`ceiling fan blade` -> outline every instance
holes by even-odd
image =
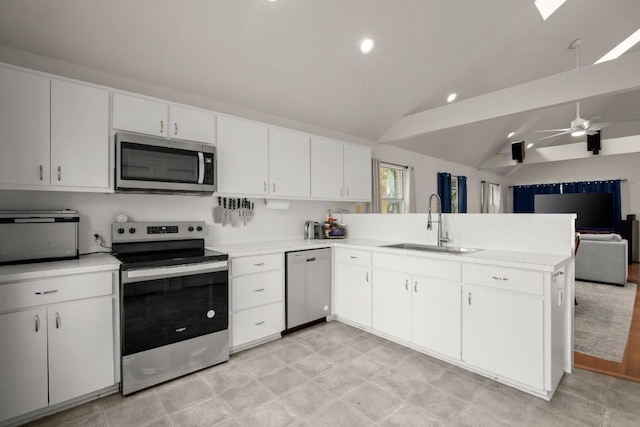
[[[570,130],[565,130],[565,131],[548,136],[538,139],[538,141],[541,141],[559,136],[568,134],[572,131]]]
[[[567,132],[571,130],[571,128],[563,128],[559,129],[551,129],[539,130],[533,131],[537,133],[542,132],[558,132],[562,131],[563,132]]]

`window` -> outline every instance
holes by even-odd
[[[457,176],[452,175],[451,178],[451,213],[457,213],[459,212],[458,205],[458,180]]]
[[[384,163],[380,162],[380,195],[381,213],[403,213],[408,211],[406,206],[405,191],[406,167]]]
[[[491,183],[486,181],[481,181],[481,213],[500,213],[501,211],[500,184]]]

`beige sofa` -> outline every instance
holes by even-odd
[[[623,285],[627,284],[628,262],[627,240],[621,238],[620,234],[580,234],[580,242],[576,256],[575,265],[575,276],[576,280],[607,283],[619,285]]]

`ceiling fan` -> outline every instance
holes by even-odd
[[[595,119],[600,119],[600,117],[594,117],[590,119],[585,119],[580,116],[580,103],[579,100],[576,104],[576,118],[570,122],[570,127],[557,129],[548,129],[535,131],[536,133],[543,132],[557,132],[557,133],[538,139],[541,141],[563,135],[570,134],[574,137],[584,136],[585,134],[590,135],[594,135],[603,128],[615,124],[612,122],[594,122]],[[576,54],[576,69],[579,69],[579,60],[578,49],[582,42],[579,37],[570,44],[569,48],[575,50]]]

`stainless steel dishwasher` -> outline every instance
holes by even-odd
[[[290,330],[325,319],[331,312],[331,248],[318,249],[290,252],[286,253],[286,329]]]

